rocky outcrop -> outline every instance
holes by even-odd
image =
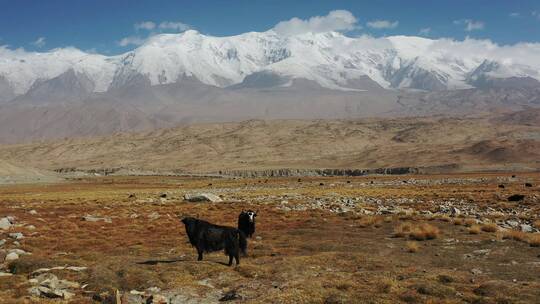
[[[255,171],[251,170],[233,170],[219,171],[219,175],[225,176],[242,177],[281,177],[304,176],[360,176],[374,174],[394,175],[405,174],[416,174],[420,172],[419,168],[409,167],[398,167],[394,168],[386,168],[364,169],[277,169],[259,170]]]

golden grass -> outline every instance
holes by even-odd
[[[503,239],[509,239],[518,241],[527,242],[528,238],[528,237],[527,233],[521,231],[515,230],[506,230],[503,235]]]
[[[488,224],[484,224],[481,226],[481,230],[485,232],[496,232],[500,229],[499,228],[495,223],[486,223]]]
[[[381,227],[384,219],[378,216],[365,216],[360,219],[358,223],[359,227],[363,228],[367,228],[368,227],[373,226],[377,228]]]
[[[540,247],[540,233],[533,233],[528,236],[528,242],[530,246],[535,247]]]
[[[400,224],[394,228],[394,233],[392,234],[396,237],[407,237],[410,233],[413,227],[413,226],[410,222],[406,222]]]
[[[464,219],[460,218],[456,218],[456,220],[455,218],[453,222],[454,224],[455,225],[464,225]]]
[[[439,228],[433,225],[426,223],[415,225],[409,222],[405,222],[400,224],[394,228],[393,237],[408,237],[414,240],[420,241],[434,239],[438,237],[440,233]]]
[[[478,222],[474,219],[470,218],[466,219],[465,218],[464,224],[469,227],[477,223]]]
[[[418,252],[420,248],[418,243],[414,241],[408,241],[406,244],[406,248],[408,252],[414,253]]]
[[[479,234],[481,231],[481,226],[479,225],[474,225],[470,226],[468,230],[469,234]]]
[[[440,233],[440,232],[439,228],[433,225],[425,223],[423,223],[413,228],[410,233],[409,236],[411,238],[418,241],[434,239],[438,237]]]

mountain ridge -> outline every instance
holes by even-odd
[[[269,73],[290,79],[302,78],[314,81],[323,87],[336,90],[348,90],[347,82],[363,77],[368,77],[382,87],[388,89],[419,89],[428,91],[452,89],[463,89],[475,87],[470,75],[476,73],[475,77],[496,78],[525,78],[540,79],[540,55],[534,55],[533,51],[540,50],[540,46],[531,43],[530,58],[513,57],[504,52],[503,47],[490,46],[496,51],[463,55],[471,43],[466,40],[460,42],[446,39],[431,39],[412,36],[394,36],[379,38],[364,36],[352,38],[336,32],[308,33],[292,36],[280,36],[272,30],[265,32],[251,32],[234,36],[221,37],[207,36],[193,30],[178,34],[162,34],[154,36],[138,48],[123,54],[112,56],[87,53],[73,48],[57,49],[42,53],[27,52],[0,47],[0,76],[10,84],[17,96],[27,93],[35,82],[50,80],[70,70],[83,74],[93,83],[92,92],[103,92],[131,83],[134,79],[142,77],[152,85],[168,84],[173,83],[186,76],[195,78],[205,84],[223,88],[239,84],[254,73]],[[491,63],[489,71],[481,69],[487,62]],[[489,43],[485,41],[475,41],[480,45]]]

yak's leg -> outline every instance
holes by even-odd
[[[240,264],[239,259],[239,255],[238,250],[235,255],[236,265],[239,265]],[[232,261],[232,258],[231,259]]]
[[[229,259],[228,266],[232,266],[233,260],[233,255],[229,255]]]
[[[204,250],[202,244],[198,244],[196,248],[197,250],[198,255],[198,259],[196,260],[200,261],[203,260],[203,254]]]

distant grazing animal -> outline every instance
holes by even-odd
[[[196,248],[198,255],[198,261],[203,260],[203,253],[206,253],[224,250],[225,254],[229,256],[229,261],[228,265],[231,266],[234,258],[236,260],[236,264],[239,265],[239,254],[240,250],[246,256],[247,242],[245,234],[241,231],[235,228],[231,227],[214,225],[206,221],[197,219],[192,217],[186,217],[181,220],[185,227],[191,245]]]
[[[245,211],[243,210],[240,214],[238,218],[238,229],[242,231],[248,238],[251,238],[255,232],[255,219],[257,215],[257,212],[251,210]]]

